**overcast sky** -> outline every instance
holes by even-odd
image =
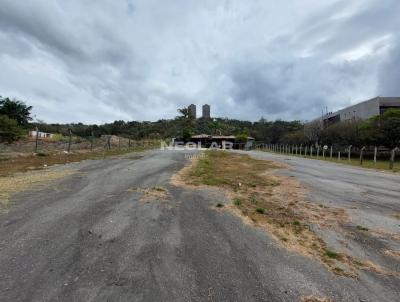
[[[330,111],[376,96],[400,96],[400,0],[298,0],[294,1],[240,0],[67,0],[0,0],[0,95],[21,99],[34,106],[35,118],[50,122],[108,122],[118,119],[127,120],[154,120],[177,116],[177,108],[191,104],[210,104],[212,116],[257,120],[262,116],[268,119],[295,119],[308,120],[320,115],[325,106]]]

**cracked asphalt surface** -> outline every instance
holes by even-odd
[[[377,275],[371,272],[363,272],[359,279],[335,276],[315,260],[287,251],[266,232],[243,223],[241,219],[226,211],[215,209],[216,202],[229,202],[221,191],[214,189],[195,189],[170,185],[170,177],[181,169],[186,162],[184,152],[174,151],[153,151],[145,153],[142,159],[133,159],[128,156],[68,165],[79,172],[61,180],[55,181],[45,188],[21,192],[12,196],[12,204],[8,211],[0,213],[0,301],[299,301],[302,297],[310,295],[332,298],[336,301],[400,301],[400,284],[397,278]],[[290,159],[292,169],[279,171],[295,176],[310,188],[310,195],[314,200],[346,206],[350,209],[357,203],[359,211],[354,210],[354,216],[370,227],[381,226],[398,232],[399,219],[391,218],[386,222],[378,222],[384,217],[388,217],[400,208],[400,177],[381,173],[314,161]],[[155,186],[168,189],[167,199],[142,200],[142,194],[132,188],[150,188]],[[287,162],[286,157],[251,151],[252,156]],[[326,181],[331,181],[334,185],[328,185],[320,187]],[[50,169],[65,169],[61,166]],[[364,218],[358,213],[367,213]]]

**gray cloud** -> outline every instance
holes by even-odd
[[[263,116],[270,119],[310,119],[319,115],[324,107],[333,110],[376,95],[398,95],[400,53],[398,29],[400,22],[396,15],[400,8],[400,2],[393,0],[382,1],[376,0],[356,1],[328,0],[323,2],[315,0],[293,1],[289,4],[272,1],[257,1],[247,2],[236,0],[220,2],[211,1],[177,0],[168,2],[149,0],[50,1],[44,0],[21,1],[3,0],[0,9],[0,95],[9,95],[24,99],[34,106],[36,116],[47,121],[60,121],[107,122],[115,119],[134,120],[151,120],[176,116],[176,109],[190,103],[211,103],[213,115],[255,120]]]

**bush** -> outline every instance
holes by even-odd
[[[13,119],[11,119],[7,116],[4,115],[0,115],[0,141],[11,142],[17,140],[23,136],[24,134],[24,129],[19,126],[18,125],[17,121]]]
[[[241,200],[239,198],[235,198],[233,202],[235,206],[240,206],[241,204]]]
[[[256,212],[260,214],[264,214],[265,213],[265,209],[263,208],[258,208],[257,207]]]

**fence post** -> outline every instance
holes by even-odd
[[[397,151],[400,149],[398,147],[394,148],[391,152],[390,163],[390,169],[392,170],[394,165],[395,155],[396,151]]]
[[[91,144],[91,148],[90,146],[91,150],[92,151],[93,151],[93,147],[94,135],[93,131],[91,131],[91,142],[90,140]]]
[[[340,162],[341,159],[341,155],[339,150],[338,152],[338,159]]]
[[[366,147],[364,146],[363,146],[360,151],[360,165],[363,165],[363,154]]]
[[[351,144],[348,148],[348,161],[351,161],[351,150],[352,146]]]
[[[313,157],[313,147],[311,144],[310,149],[310,157]]]
[[[38,147],[39,133],[38,127],[34,128],[36,129],[36,133],[35,146],[35,153],[37,153]]]
[[[325,159],[325,153],[326,151],[325,147],[323,147],[323,159]]]
[[[68,153],[69,153],[71,149],[72,137],[72,131],[73,130],[69,129],[69,136],[68,149]]]
[[[330,151],[330,159],[332,159],[333,155],[333,148],[331,144]]]
[[[375,145],[374,150],[374,165],[376,165],[377,159],[377,148]]]

